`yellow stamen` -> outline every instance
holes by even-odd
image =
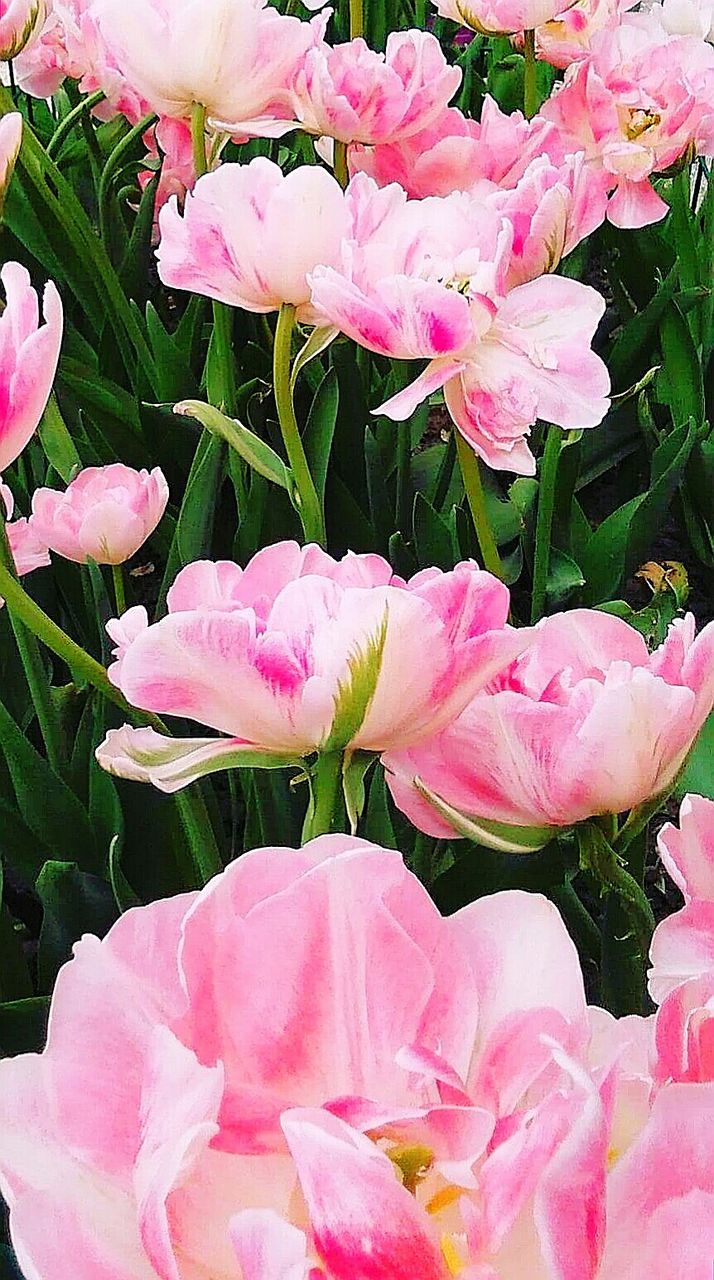
[[[466,1265],[459,1250],[454,1242],[453,1237],[445,1234],[441,1239],[441,1250],[450,1273],[454,1276],[458,1276],[464,1269]]]
[[[418,1184],[427,1174],[433,1163],[433,1152],[425,1146],[416,1145],[412,1146],[395,1147],[387,1153],[399,1172],[402,1183],[409,1192],[415,1195]]]
[[[463,1194],[460,1188],[452,1186],[445,1186],[432,1197],[426,1205],[427,1212],[434,1215],[452,1206],[460,1197]]]

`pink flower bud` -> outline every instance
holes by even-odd
[[[35,532],[52,551],[78,563],[86,563],[89,557],[100,564],[122,564],[136,553],[155,529],[164,514],[168,499],[168,488],[161,469],[137,471],[118,463],[99,468],[88,468],[80,472],[63,493],[47,488],[38,489],[33,496],[31,522]]]
[[[0,274],[7,300],[5,309],[0,316],[0,381],[4,390],[0,403],[0,472],[12,463],[24,449],[37,428],[51,391],[58,361],[63,329],[63,316],[61,300],[54,284],[50,281],[45,288],[43,304],[45,324],[40,324],[38,297],[31,285],[29,274],[23,266],[11,262],[4,265]]]

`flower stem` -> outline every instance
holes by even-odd
[[[205,131],[206,121],[206,109],[204,105],[199,103],[194,103],[191,115],[191,131],[193,160],[197,179],[206,174],[208,167],[207,163]]]
[[[341,750],[322,753],[318,758],[312,774],[312,798],[305,821],[302,840],[303,844],[317,836],[330,833],[336,829],[343,767],[343,759]]]
[[[280,427],[295,485],[295,500],[306,539],[324,546],[326,541],[324,517],[306,456],[295,413],[291,385],[291,368],[292,338],[295,322],[295,308],[292,304],[284,303],[279,312],[275,335],[273,370],[274,392]]]
[[[120,617],[126,610],[126,595],[123,568],[122,564],[112,565],[112,574],[117,614]]]
[[[538,111],[538,96],[535,33],[533,29],[524,31],[524,112],[527,119],[531,119]]]
[[[499,578],[503,580],[503,569],[494,536],[487,516],[484,491],[478,459],[469,445],[457,430],[455,435],[457,454],[466,495],[475,528],[484,567]]]
[[[6,601],[12,627],[50,766],[60,775],[64,756],[61,733],[52,699],[51,687],[35,635],[28,630],[7,598],[4,588],[0,594]],[[7,537],[4,513],[0,506],[0,572],[8,575],[12,582],[17,583],[15,567]]]
[[[531,616],[531,624],[536,622],[544,615],[547,596],[547,585],[550,563],[552,529],[556,495],[556,486],[562,439],[561,431],[552,425],[548,431],[541,466],[541,470],[536,523]]]
[[[111,185],[115,174],[121,163],[125,154],[130,150],[134,143],[157,119],[155,113],[150,113],[131,129],[119,142],[110,154],[101,173],[98,192],[98,205],[100,236],[108,251],[111,241],[111,228],[109,216]]]
[[[655,922],[653,912],[643,888],[629,871],[596,822],[586,822],[578,828],[581,869],[591,873],[606,894],[615,894],[630,924],[639,953],[642,969],[646,962]]]
[[[64,141],[74,128],[75,124],[79,122],[85,113],[90,113],[106,96],[101,89],[84,98],[62,119],[46,147],[47,156],[51,158],[57,155]]]
[[[349,180],[349,173],[347,157],[347,144],[339,140],[335,140],[334,145],[334,176],[344,190],[348,186]]]
[[[350,38],[353,39],[364,36],[364,9],[363,0],[350,0],[349,13],[350,11]]]

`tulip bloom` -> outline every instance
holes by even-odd
[[[537,54],[540,59],[560,69],[565,69],[573,63],[586,59],[590,54],[593,37],[605,28],[613,29],[619,24],[625,12],[633,7],[637,0],[577,0],[572,6],[555,18],[538,27],[536,34],[536,44]],[[523,42],[519,39],[515,42],[519,45]]]
[[[516,850],[540,847],[559,830],[599,814],[618,814],[669,790],[714,703],[714,624],[709,624],[695,640],[693,616],[673,624],[663,645],[650,657],[642,636],[622,620],[599,611],[577,610],[545,619],[534,631],[531,645],[489,689],[476,696],[458,720],[437,737],[405,752],[388,754],[384,762],[394,800],[416,826],[434,836],[468,835],[483,843]]]
[[[482,191],[484,182],[508,189],[515,186],[532,160],[546,156],[556,165],[562,164],[567,156],[558,129],[539,115],[528,121],[519,110],[507,115],[488,94],[478,121],[467,118],[456,108],[447,108],[426,128],[405,138],[371,147],[351,146],[348,154],[350,173],[365,172],[381,187],[397,182],[411,198],[420,199],[431,196],[447,196],[456,191]]]
[[[361,749],[378,753],[391,744],[417,741],[458,714],[473,693],[525,645],[525,636],[506,627],[509,593],[501,583],[468,561],[447,574],[427,569],[408,582],[395,577],[389,564],[378,556],[349,554],[338,562],[314,546],[280,543],[259,552],[244,570],[231,562],[193,564],[181,572],[168,595],[169,616],[149,627],[132,611],[113,626],[119,654],[110,676],[134,706],[193,719],[231,737],[174,741],[145,730],[111,732],[97,757],[109,770],[150,781],[165,790],[174,790],[205,772],[239,763],[242,755],[292,762],[314,752]],[[429,664],[423,662],[424,646],[428,646]]]
[[[319,263],[337,264],[341,244],[350,226],[342,190],[331,175],[317,166],[302,166],[285,177],[278,165],[259,157],[247,165],[227,164],[199,179],[192,194],[187,196],[183,216],[174,197],[160,213],[159,275],[167,286],[195,292],[250,311],[268,313],[288,301],[300,309],[300,319],[310,323],[312,315],[307,275]]]
[[[36,36],[44,23],[47,15],[47,0],[0,0],[0,60],[7,61],[14,59]]]
[[[657,19],[651,14],[628,14],[617,28],[603,31],[593,39],[591,57],[567,71],[564,86],[543,105],[542,114],[560,129],[565,146],[584,151],[588,163],[606,172],[613,193],[608,206],[608,219],[619,227],[637,228],[663,218],[669,208],[651,186],[650,178],[682,160],[691,150],[708,156],[714,152],[714,50],[700,39],[691,37],[665,39]]]
[[[372,351],[398,359],[426,359],[430,363],[418,379],[375,411],[399,421],[409,418],[420,403],[441,387],[453,421],[477,454],[491,467],[534,475],[535,463],[526,439],[538,417],[566,428],[581,429],[598,425],[608,409],[609,378],[604,364],[589,346],[606,304],[596,291],[577,282],[556,276],[534,280],[508,291],[514,236],[513,226],[480,197],[455,194],[443,200],[408,201],[403,191],[394,185],[380,190],[366,175],[356,175],[345,196],[354,225],[338,268],[318,266],[310,277],[313,305],[323,319]]]
[[[3,395],[0,405],[0,472],[6,469],[21,453],[36,430],[46,406],[52,387],[58,362],[63,330],[63,316],[61,300],[54,284],[50,281],[44,290],[43,311],[44,324],[40,324],[38,296],[31,285],[28,271],[18,263],[8,262],[0,272],[0,276],[6,295],[6,306],[0,317],[0,366]]]
[[[532,1280],[553,1256],[569,1261],[572,1275],[593,1280],[602,1243],[608,1121],[598,1088],[579,1064],[590,1032],[577,954],[553,906],[541,897],[512,891],[481,900],[444,920],[397,852],[340,836],[319,839],[299,850],[270,848],[246,853],[202,891],[126,912],[104,940],[83,937],[56,982],[46,1051],[0,1062],[0,1187],[10,1207],[12,1239],[24,1273],[64,1280],[199,1274],[227,1280],[353,1280],[357,1277],[448,1280],[464,1265],[478,1274]]]
[[[473,31],[489,35],[505,35],[536,28],[560,15],[569,8],[573,0],[432,0],[439,14],[469,28]]]
[[[23,122],[20,113],[12,112],[0,119],[0,216],[3,209],[7,192],[14,170],[15,164],[21,147]]]
[[[119,565],[132,557],[153,532],[164,514],[168,499],[168,488],[161,469],[137,471],[118,463],[98,468],[87,468],[80,472],[63,493],[49,488],[37,489],[33,495],[31,523],[35,532],[52,551],[78,563],[86,563],[90,558],[100,564]]]
[[[445,108],[458,89],[462,78],[461,69],[449,66],[438,42],[432,34],[420,31],[390,32],[384,55],[371,50],[362,38],[332,47],[323,42],[309,50],[294,82],[292,94],[296,125],[311,132],[347,142],[382,143],[409,136],[429,126]]]
[[[20,577],[51,564],[48,550],[32,527],[31,522],[24,518],[12,519],[14,504],[13,496],[9,488],[0,481],[0,503],[4,511],[4,516],[7,520],[5,530],[16,574]],[[0,608],[5,603],[0,597]]]
[[[98,0],[95,10],[99,29],[112,59],[134,89],[158,114],[183,119],[190,118],[194,104],[202,105],[209,115],[241,123],[288,114],[288,89],[308,49],[321,37],[326,20],[315,18],[315,25],[282,15],[263,0]]]

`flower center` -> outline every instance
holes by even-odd
[[[642,109],[632,109],[630,113],[630,119],[625,130],[628,140],[634,141],[641,137],[649,128],[659,125],[661,121],[661,117],[659,113]]]

